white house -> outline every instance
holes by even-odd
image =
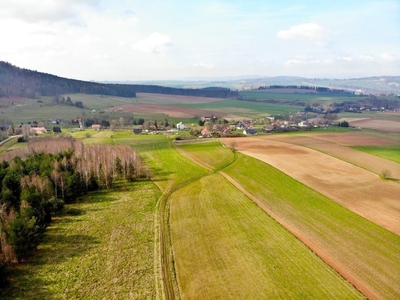
[[[181,122],[179,122],[176,126],[177,129],[180,130],[184,130],[185,129],[185,125]]]

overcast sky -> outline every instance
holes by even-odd
[[[253,75],[270,76],[291,75],[309,77],[341,78],[362,77],[378,75],[400,75],[400,0],[318,0],[294,1],[246,0],[205,1],[177,0],[162,1],[142,0],[1,0],[0,15],[0,60],[7,61],[17,66],[70,78],[85,80],[149,80]]]

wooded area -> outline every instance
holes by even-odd
[[[132,181],[144,175],[141,160],[137,152],[127,145],[112,146],[108,145],[84,146],[82,141],[69,138],[37,138],[30,141],[28,148],[14,150],[2,155],[0,166],[0,224],[0,286],[6,282],[6,269],[13,263],[24,261],[31,256],[42,239],[53,214],[61,210],[65,203],[71,203],[88,192],[101,188],[109,189],[114,187],[116,180],[123,180]]]

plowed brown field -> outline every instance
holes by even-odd
[[[395,162],[344,146],[345,145],[349,145],[353,146],[360,145],[395,145],[395,142],[372,137],[363,137],[355,134],[344,136],[346,134],[326,134],[324,135],[316,134],[311,135],[287,136],[282,135],[274,137],[274,140],[307,147],[320,151],[355,165],[371,171],[377,174],[381,175],[384,170],[390,171],[390,177],[394,179],[400,180],[400,164]],[[340,144],[334,142],[340,142]]]
[[[350,118],[346,118],[342,120],[347,120],[351,126],[371,129],[376,130],[383,132],[387,132],[391,133],[400,132],[400,122],[396,121],[388,120],[375,119],[365,118],[360,118],[354,119]]]
[[[400,184],[383,180],[376,174],[339,159],[312,149],[275,140],[275,138],[241,138],[235,139],[237,150],[268,163],[292,177],[358,214],[395,233],[400,235]],[[233,140],[223,139],[223,142],[229,145]],[[379,159],[371,155],[370,160]]]
[[[152,104],[136,104],[134,105],[128,105],[116,106],[111,109],[117,112],[120,108],[128,112],[144,113],[163,114],[167,115],[174,118],[192,118],[196,116],[209,116],[213,115],[219,117],[223,117],[227,114],[205,110],[168,105]]]

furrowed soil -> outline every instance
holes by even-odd
[[[154,104],[136,104],[132,105],[128,105],[116,106],[110,110],[116,111],[121,110],[129,112],[144,113],[164,114],[174,118],[192,118],[196,116],[209,116],[214,115],[218,117],[224,117],[226,114],[199,109],[168,105]]]
[[[235,138],[237,150],[271,165],[347,208],[373,222],[395,233],[400,235],[400,187],[398,183],[382,180],[378,175],[339,159],[312,149],[267,138]],[[230,139],[222,139],[224,143],[229,144]],[[372,156],[371,160],[376,159],[380,159]]]
[[[356,127],[367,128],[380,131],[382,132],[386,132],[393,133],[400,132],[400,122],[388,120],[372,119],[368,118],[364,118],[354,119],[346,118],[350,125]]]
[[[365,137],[353,134],[327,134],[323,135],[317,134],[310,135],[288,136],[281,135],[274,138],[274,140],[311,148],[330,155],[355,165],[373,172],[379,175],[385,170],[390,172],[390,178],[397,180],[400,180],[400,165],[393,161],[370,154],[346,146],[344,145],[354,146],[375,145],[379,146],[390,145],[394,145],[399,144],[393,141],[381,139],[373,137]]]

